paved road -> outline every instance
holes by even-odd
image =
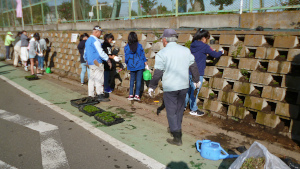
[[[5,165],[20,168],[31,169],[46,168],[51,168],[98,169],[96,168],[111,169],[119,168],[123,169],[130,168],[142,169],[147,167],[121,151],[113,147],[108,143],[95,136],[73,122],[44,105],[41,104],[1,79],[0,80],[0,164],[1,168]]]

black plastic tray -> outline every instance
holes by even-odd
[[[102,113],[104,110],[100,108],[96,107],[100,110],[90,113],[88,112],[83,109],[84,107],[85,106],[87,105],[83,105],[84,106],[81,106],[77,109],[80,109],[78,110],[89,116],[93,116],[98,113]]]
[[[100,122],[107,126],[115,125],[116,124],[121,123],[125,120],[122,118],[115,118],[115,121],[111,122],[107,123],[109,122],[104,121],[97,116],[94,116],[95,119]]]
[[[30,81],[34,80],[38,80],[40,78],[37,77],[33,78],[29,78],[25,77],[26,80]]]
[[[94,101],[80,104],[74,103],[79,100],[83,99],[85,98],[80,98],[82,99],[75,99],[70,101],[71,105],[77,108],[79,108],[81,106],[90,105],[94,105],[99,103],[99,101]]]

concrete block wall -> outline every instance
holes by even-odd
[[[250,116],[254,118],[257,124],[268,126],[273,128],[282,123],[292,132],[299,135],[300,131],[295,129],[299,125],[300,117],[299,113],[300,107],[300,58],[299,37],[292,35],[286,36],[276,35],[276,33],[265,35],[260,32],[242,32],[236,33],[233,31],[212,31],[211,36],[215,38],[215,44],[209,44],[213,49],[217,50],[221,48],[225,49],[225,54],[218,59],[207,58],[207,66],[205,72],[204,81],[199,96],[200,102],[199,109],[205,110],[224,118],[233,117],[240,119]],[[48,31],[40,33],[42,38],[48,37],[53,44],[48,63],[52,66],[55,73],[75,79],[80,80],[79,76],[81,71],[80,56],[77,47],[78,43],[70,43],[71,33],[85,33],[80,31],[73,31],[55,32]],[[155,59],[155,54],[164,47],[158,38],[162,31],[155,32],[146,30],[137,32],[141,44],[143,45],[150,68],[154,69]],[[120,48],[119,56],[123,58],[122,62],[124,63],[124,47],[127,43],[127,36],[130,31],[118,30],[107,31],[113,33],[116,42],[115,47]],[[129,90],[129,71],[123,71],[120,73],[123,83],[117,82],[119,90]],[[179,44],[184,45],[186,41],[190,40],[194,32],[184,31],[180,31]],[[0,52],[5,54],[5,47],[1,44]],[[162,93],[161,83],[155,93]]]

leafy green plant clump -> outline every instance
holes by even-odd
[[[208,94],[211,96],[212,96],[216,95],[213,93]]]
[[[274,85],[278,85],[280,83],[278,82],[273,82]]]
[[[145,52],[146,54],[149,53],[149,49],[145,49]]]
[[[251,57],[255,55],[253,54],[255,53],[251,52],[249,53],[249,57]]]
[[[265,158],[263,157],[256,158],[252,157],[247,159],[246,159],[240,169],[263,169],[265,165]]]
[[[25,76],[25,78],[32,79],[32,78],[36,78],[36,75],[31,75],[29,76]]]
[[[284,55],[280,55],[281,58],[285,58],[287,56]]]
[[[93,112],[99,111],[99,108],[96,107],[91,105],[88,105],[86,106],[82,109],[90,113]]]
[[[243,76],[247,76],[249,74],[248,70],[244,69],[241,69],[240,71]]]
[[[155,40],[154,42],[153,40],[153,44],[157,43],[158,41],[159,40]]]
[[[185,47],[190,48],[192,42],[190,40],[185,43]]]

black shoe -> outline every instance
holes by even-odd
[[[107,98],[105,98],[104,94],[101,94],[97,96],[97,100],[100,102],[108,102],[111,100]]]
[[[180,146],[182,145],[182,132],[180,131],[175,131],[177,132],[172,132],[173,138],[174,139],[167,139],[167,142],[170,144]]]

